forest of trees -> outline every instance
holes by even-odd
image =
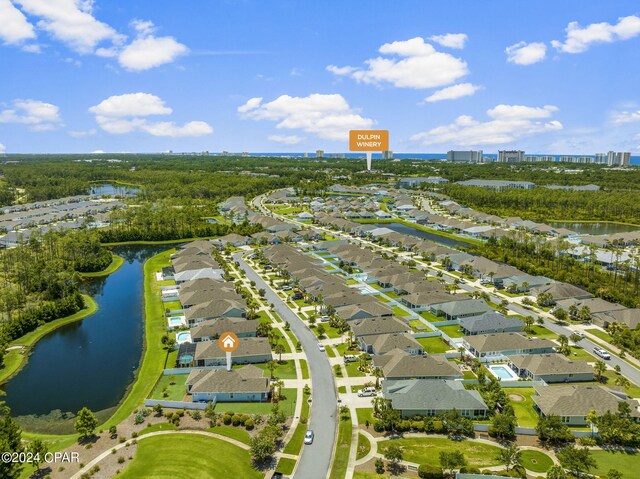
[[[504,217],[519,216],[525,219],[542,222],[550,220],[590,220],[613,221],[636,224],[640,224],[640,192],[632,190],[598,191],[599,192],[552,190],[541,187],[530,189],[510,189],[497,193],[493,189],[447,184],[441,190],[463,205],[491,214],[495,214]]]
[[[262,226],[249,224],[207,223],[204,219],[208,209],[192,205],[171,205],[170,202],[152,204],[144,204],[138,207],[115,210],[110,214],[111,227],[98,229],[98,236],[103,243],[135,241],[164,241],[168,240],[225,235],[232,232],[244,235],[249,235],[262,230]],[[213,215],[215,211],[208,212]]]
[[[591,293],[608,301],[619,303],[631,308],[640,306],[640,254],[633,262],[629,261],[618,264],[613,272],[603,269],[587,256],[585,261],[579,261],[564,253],[570,247],[566,242],[560,241],[551,243],[523,234],[502,237],[498,240],[492,238],[486,243],[469,247],[470,252],[484,256],[490,259],[512,265],[530,274],[546,276],[556,280],[570,283],[585,288]]]
[[[0,345],[17,338],[43,324],[74,313],[85,307],[79,289],[81,279],[78,272],[95,271],[105,269],[111,262],[113,255],[101,245],[96,231],[78,231],[62,233],[53,231],[42,235],[34,234],[25,246],[0,251]]]

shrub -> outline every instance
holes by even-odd
[[[411,422],[408,420],[402,420],[401,422],[400,420],[396,426],[397,431],[402,432],[409,431],[411,427]]]
[[[375,421],[373,425],[374,431],[379,433],[384,432],[384,426],[382,422],[380,421]]]
[[[248,430],[252,430],[254,427],[254,422],[251,418],[247,418],[244,422],[244,427]]]
[[[119,438],[119,442],[122,443],[123,443],[127,440],[126,439],[124,436],[120,436]]]
[[[145,417],[142,413],[138,413],[135,415],[134,422],[136,425],[141,424],[145,421]]]
[[[234,415],[231,421],[233,426],[237,426],[242,422],[241,420],[241,416],[239,415]]]
[[[375,467],[376,473],[381,474],[383,474],[385,469],[383,460],[379,458],[375,460]]]
[[[200,412],[201,411],[195,410],[191,415],[194,420],[199,421],[201,419],[202,415]]]
[[[475,474],[481,474],[480,470],[477,466],[469,465],[468,466],[464,466],[460,468],[460,473]]]
[[[433,423],[433,431],[434,433],[439,434],[443,432],[444,431],[443,424],[441,420],[434,420]]]
[[[231,424],[232,418],[230,415],[226,414],[223,417],[223,424],[227,425]]]
[[[136,438],[138,437],[138,433],[134,431],[135,432],[132,432],[131,436],[132,438]]]
[[[597,442],[595,438],[589,436],[585,436],[578,439],[579,444],[583,446],[596,446]]]
[[[418,476],[422,479],[441,479],[444,477],[443,470],[440,468],[432,466],[428,464],[421,464],[418,469]]]
[[[411,424],[411,429],[421,432],[424,430],[424,422],[422,421],[412,421]]]
[[[125,462],[125,458],[123,456],[119,456],[121,457],[118,457],[118,463],[121,464]]]

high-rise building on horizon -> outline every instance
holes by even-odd
[[[630,156],[631,156],[630,152],[619,152],[609,151],[607,154],[607,166],[630,166]]]
[[[385,160],[389,160],[393,159],[393,152],[389,150],[386,150],[382,152],[382,159]]]
[[[504,162],[508,163],[519,162],[523,162],[525,158],[525,152],[521,150],[498,150],[498,162]]]
[[[324,150],[316,150],[316,155],[315,153],[316,158],[324,158]]]
[[[483,163],[483,151],[481,150],[474,151],[474,150],[451,150],[447,152],[447,161],[452,162],[460,162],[479,163]]]

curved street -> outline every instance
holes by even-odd
[[[266,292],[265,297],[268,303],[273,304],[275,310],[282,319],[290,324],[291,330],[299,340],[306,355],[310,373],[313,401],[308,428],[313,429],[315,436],[313,444],[303,446],[294,476],[309,479],[326,479],[330,469],[336,431],[337,413],[337,396],[332,370],[325,352],[319,351],[317,338],[300,319],[271,288],[242,258],[242,253],[237,253],[232,256],[239,264],[241,269],[245,271],[249,280],[255,281],[257,289],[263,288]]]

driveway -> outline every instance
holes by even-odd
[[[289,322],[291,330],[299,340],[306,355],[310,373],[313,403],[308,427],[314,430],[315,436],[313,444],[304,446],[296,470],[296,477],[308,479],[326,479],[330,468],[336,432],[337,420],[337,397],[332,370],[325,352],[319,351],[317,338],[298,317],[271,288],[242,258],[242,253],[237,253],[232,256],[245,272],[249,280],[255,281],[258,289],[263,288],[266,292],[265,297],[268,303],[273,304],[275,310],[282,319]]]

